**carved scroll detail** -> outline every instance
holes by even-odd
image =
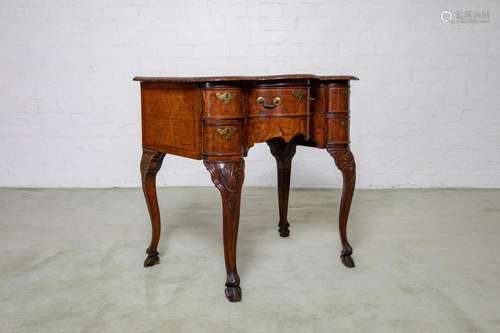
[[[334,159],[335,163],[337,167],[342,173],[347,172],[349,177],[354,177],[355,180],[355,162],[354,157],[351,151],[349,150],[336,150],[331,152],[331,154]]]
[[[356,174],[356,167],[354,157],[351,151],[347,148],[345,149],[335,150],[329,151],[334,160],[336,165],[343,175],[343,186],[342,193],[339,216],[339,229],[342,246],[341,259],[345,266],[350,267],[354,267],[355,265],[351,256],[353,252],[351,246],[348,241],[347,234],[347,226],[348,218],[355,186]]]
[[[226,269],[227,274],[225,294],[228,300],[232,302],[237,302],[241,300],[240,278],[237,272],[236,261],[236,250],[240,210],[241,189],[244,181],[244,160],[223,162],[217,161],[209,161],[205,160],[204,163],[211,176],[213,183],[219,190],[221,195],[223,208],[223,228],[224,250]]]
[[[142,180],[144,182],[146,177],[151,174],[156,175],[161,168],[165,153],[158,152],[144,149],[143,154],[141,160],[140,168],[141,172]]]
[[[205,160],[204,164],[208,171],[210,172],[212,180],[214,184],[220,191],[226,195],[233,196],[237,193],[239,193],[244,180],[244,161],[229,162],[209,161]]]

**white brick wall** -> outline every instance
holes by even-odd
[[[362,79],[352,84],[352,148],[358,161],[358,187],[500,187],[500,1],[416,1],[404,0],[372,1],[254,0],[224,1],[106,0],[2,0],[0,8],[0,186],[63,186],[68,187],[139,186],[138,166],[140,147],[139,86],[130,80],[136,75],[251,75],[289,73],[356,74]],[[294,161],[293,187],[332,187],[340,185],[340,176],[327,152],[304,148],[299,150]],[[160,185],[210,185],[208,174],[200,162],[169,156],[158,179]],[[275,182],[275,164],[265,144],[254,146],[247,159],[246,186],[273,186]],[[441,10],[489,10],[492,22],[484,24],[445,24],[440,19]]]

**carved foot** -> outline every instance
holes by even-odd
[[[144,267],[149,267],[159,264],[159,253],[156,251],[150,253],[149,247],[146,251],[146,252],[148,255],[144,262]]]
[[[278,230],[281,237],[289,237],[290,234],[289,227],[290,226],[288,222],[282,223],[280,221],[279,225],[279,229]]]
[[[351,255],[346,254],[344,255],[341,254],[341,258],[342,262],[346,267],[351,268],[355,267],[355,264],[351,256]]]
[[[351,268],[355,267],[355,264],[351,256],[352,254],[352,248],[348,247],[350,248],[344,249],[341,252],[341,253],[340,257],[342,261],[342,262],[346,267]]]
[[[228,272],[227,274],[225,294],[227,299],[231,302],[237,302],[241,301],[242,295],[241,289],[240,286],[240,280],[239,276],[237,272]]]
[[[225,292],[226,298],[231,302],[240,302],[242,297],[242,295],[241,288],[238,286],[234,287],[226,287]]]

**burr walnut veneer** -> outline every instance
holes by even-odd
[[[326,149],[343,175],[343,186],[339,217],[339,225],[342,248],[340,256],[345,266],[354,267],[351,247],[347,239],[346,229],[355,183],[355,162],[349,147],[349,85],[354,76],[277,75],[273,76],[243,77],[137,77],[133,80],[141,81],[142,119],[142,139],[143,151],[141,163],[142,184],[152,223],[152,236],[144,266],[148,267],[159,263],[158,245],[160,236],[160,216],[157,199],[155,179],[166,153],[203,161],[221,195],[223,212],[223,241],[227,277],[225,292],[227,298],[233,302],[241,300],[240,280],[236,266],[236,249],[240,209],[240,198],[244,175],[244,157],[252,146],[257,143],[266,142],[277,162],[279,217],[278,229],[281,237],[289,237],[289,225],[287,214],[291,164],[297,145]]]

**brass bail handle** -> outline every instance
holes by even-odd
[[[272,109],[281,104],[282,102],[280,97],[274,97],[273,102],[272,104],[266,104],[264,98],[265,97],[258,97],[256,101],[258,105],[259,104],[263,104],[261,105],[265,108]]]

